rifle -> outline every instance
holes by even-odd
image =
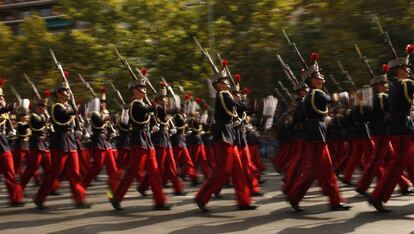
[[[118,99],[120,100],[122,105],[118,105],[122,107],[124,104],[125,106],[125,103],[124,98],[123,98],[121,93],[120,92],[114,85],[111,81],[110,83],[109,81],[110,85],[114,91],[117,95]]]
[[[282,58],[278,53],[277,55],[276,55],[283,68],[283,70],[285,74],[289,79],[292,83],[293,86],[297,85],[299,82],[290,68],[289,65],[284,62]]]
[[[236,86],[235,82],[229,69],[227,65],[224,66],[225,71],[229,77],[234,88]],[[218,52],[217,55],[220,61],[222,61],[222,60],[221,56]]]
[[[388,46],[392,52],[394,57],[394,58],[398,58],[398,56],[394,47],[391,41],[387,31],[384,31],[384,30],[378,18],[379,17],[374,16],[373,19],[376,23],[378,27],[381,34],[383,34],[385,40],[384,41]]]
[[[23,104],[22,103],[22,99],[20,95],[17,91],[14,86],[11,85],[10,88],[12,92],[15,96],[18,101],[19,105]]]
[[[134,80],[138,80],[137,76],[135,74],[132,69],[127,60],[123,57],[122,56],[116,47],[114,47],[115,51],[120,59],[124,67],[126,67],[131,76]],[[138,69],[137,69],[141,76],[146,79],[146,80],[154,92],[156,93],[156,91],[149,81],[146,77],[142,75],[141,71]],[[147,103],[147,104],[151,106],[152,104],[147,95],[146,94],[144,99]],[[151,117],[153,117],[154,121],[157,124],[155,125],[159,125],[157,120],[153,114],[151,114]]]
[[[208,61],[212,68],[214,73],[217,74],[219,73],[219,69],[217,67],[214,63],[211,57],[208,52],[204,49],[203,48],[200,43],[197,39],[198,38],[194,37],[193,38],[196,44],[200,50],[201,52]]]
[[[293,97],[289,91],[283,84],[281,81],[278,81],[278,83],[281,89],[284,91],[291,101],[295,101]]]
[[[352,78],[347,70],[345,70],[341,62],[338,59],[337,64],[341,71],[345,76],[350,83],[354,86],[355,86],[355,84],[353,80],[352,79]]]
[[[279,89],[277,88],[275,88],[275,91],[278,97],[288,106],[289,106],[289,103],[281,93]]]
[[[114,49],[116,53],[121,61],[122,65],[126,68],[127,68],[128,71],[131,76],[134,80],[138,80],[137,76],[136,76],[128,62],[120,53],[116,47],[114,47]]]
[[[295,43],[291,41],[289,37],[285,31],[286,30],[282,29],[282,32],[288,43],[289,47],[291,47],[293,51],[298,57],[300,61],[305,69],[308,69],[308,66],[302,56]]]
[[[26,80],[31,86],[38,100],[41,100],[42,98],[35,84],[34,84],[26,73],[23,74]]]
[[[78,75],[79,78],[85,86],[94,97],[97,97],[97,95],[94,91],[92,87],[90,86],[89,82],[86,82],[82,75],[79,72]]]
[[[50,52],[56,66],[60,73],[62,78],[63,78],[63,82],[67,85],[70,96],[72,108],[77,112],[78,110],[74,96],[69,84],[69,83],[65,75],[63,68],[61,64],[57,59],[52,49],[50,49]]]
[[[366,57],[367,56],[363,56],[363,55],[359,48],[357,44],[355,44],[355,49],[359,56],[359,57],[363,63],[364,63],[368,70],[370,74],[373,79],[375,78],[375,75],[370,66]]]
[[[155,95],[157,92],[156,90],[148,78],[148,76],[143,74],[142,74],[141,70],[136,67],[135,70],[136,68],[136,70],[143,79],[146,80],[146,81],[153,92]]]
[[[333,75],[334,74],[329,74],[329,76],[333,84],[334,85],[340,90],[338,91],[342,91],[343,89],[339,82],[337,81]]]
[[[175,94],[173,89],[172,88],[167,82],[164,77],[161,77],[162,80],[166,86],[167,89],[174,98],[175,96]]]

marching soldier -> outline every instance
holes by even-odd
[[[40,165],[41,165],[43,169],[43,173],[42,177],[43,179],[52,166],[51,155],[48,144],[47,139],[49,128],[49,117],[47,113],[47,99],[39,99],[34,101],[34,111],[30,114],[29,123],[31,131],[32,132],[29,140],[30,156],[27,163],[27,166],[22,176],[20,184],[23,190],[25,188],[29,181],[36,173]],[[53,188],[51,193],[55,194],[60,185],[58,178],[54,183]]]
[[[45,209],[44,202],[47,196],[53,189],[53,184],[64,171],[70,184],[73,197],[77,208],[90,208],[89,204],[85,203],[85,190],[81,184],[81,179],[79,171],[79,161],[75,139],[74,132],[76,113],[76,106],[74,106],[73,101],[69,105],[70,98],[68,83],[64,82],[55,88],[55,95],[57,99],[57,103],[52,106],[51,115],[55,131],[51,135],[50,147],[52,156],[52,165],[51,170],[47,171],[45,178],[40,187],[34,199],[34,202],[39,209]]]
[[[324,122],[325,118],[328,113],[328,109],[327,105],[329,102],[328,98],[322,88],[324,81],[324,76],[320,73],[317,61],[318,55],[313,53],[311,58],[316,62],[306,70],[302,75],[303,80],[308,80],[310,87],[309,93],[306,96],[303,104],[305,121],[304,122],[304,157],[305,163],[300,175],[287,194],[287,198],[294,210],[301,211],[299,203],[303,198],[315,179],[318,179],[320,185],[325,194],[330,197],[331,210],[347,210],[351,208],[350,204],[345,203],[343,198],[340,195],[336,177],[333,170],[328,148],[326,142],[326,127]]]
[[[110,140],[111,135],[115,133],[111,121],[109,112],[106,108],[106,94],[104,90],[101,97],[99,101],[99,112],[95,111],[91,113],[91,119],[90,121],[92,130],[91,143],[91,153],[93,158],[93,162],[82,182],[83,187],[87,189],[92,181],[100,172],[105,164],[107,172],[109,178],[109,184],[113,193],[115,191],[119,183],[121,175],[116,164],[114,154],[113,156],[112,146]],[[97,101],[99,99],[94,99]]]
[[[16,115],[18,122],[17,121],[16,132],[17,134],[14,146],[13,157],[14,155],[14,165],[16,174],[22,176],[24,170],[22,165],[24,161],[28,161],[30,157],[29,144],[29,138],[31,134],[30,128],[28,120],[29,120],[29,110],[23,107],[19,107],[17,111]]]
[[[193,186],[198,185],[198,175],[192,159],[190,156],[189,151],[187,147],[186,132],[188,125],[184,113],[177,113],[174,117],[174,124],[177,130],[177,132],[173,135],[172,135],[171,139],[173,150],[174,155],[177,163],[178,164],[182,165],[182,169],[181,174],[182,177],[188,176],[191,180]]]
[[[13,157],[11,153],[10,148],[8,141],[7,136],[10,132],[14,130],[9,119],[8,113],[14,109],[13,105],[7,104],[4,97],[3,90],[1,86],[5,83],[2,79],[0,82],[0,166],[0,170],[3,175],[9,195],[10,201],[10,205],[13,207],[17,207],[24,206],[23,197],[23,191],[21,187],[17,182],[13,162]]]
[[[388,201],[396,185],[401,178],[404,169],[406,169],[411,180],[414,178],[414,160],[411,159],[413,152],[412,138],[414,131],[411,109],[413,104],[414,84],[409,61],[410,55],[414,50],[413,44],[406,47],[408,56],[402,57],[397,57],[389,61],[385,69],[388,73],[389,77],[392,77],[388,100],[389,100],[389,108],[391,115],[390,129],[389,133],[391,142],[394,152],[386,166],[384,175],[378,182],[369,199],[369,203],[373,205],[379,212],[384,212],[388,211],[382,204]]]
[[[216,164],[211,175],[211,177],[206,180],[198,192],[195,198],[195,202],[202,211],[207,212],[207,208],[205,207],[211,197],[212,194],[220,190],[231,175],[233,184],[236,191],[238,206],[240,210],[251,210],[256,209],[256,206],[250,205],[250,191],[246,179],[243,168],[237,148],[234,132],[232,119],[237,116],[234,108],[242,105],[239,100],[235,100],[229,91],[230,87],[230,83],[228,77],[217,72],[214,87],[217,92],[215,104],[215,125],[213,131],[214,143],[213,147],[216,160]]]
[[[151,117],[151,113],[155,111],[154,107],[150,106],[145,102],[146,96],[146,83],[144,79],[131,81],[128,86],[132,94],[133,100],[129,107],[129,118],[131,123],[132,129],[130,137],[130,154],[131,160],[127,171],[113,195],[113,197],[110,197],[110,201],[114,209],[118,210],[122,210],[120,203],[125,195],[134,179],[136,179],[138,174],[140,179],[143,180],[145,170],[148,176],[148,182],[152,190],[155,204],[154,209],[159,210],[168,210],[171,208],[166,205],[166,198],[163,192],[161,182],[161,176],[159,171],[154,147],[151,138],[149,130],[149,125]]]
[[[173,154],[170,136],[171,124],[170,120],[168,116],[167,103],[167,90],[163,88],[157,92],[155,113],[156,122],[160,125],[156,132],[153,133],[151,138],[154,144],[155,148],[158,165],[162,180],[162,184],[165,185],[169,181],[171,182],[176,196],[182,196],[188,194],[182,190],[184,190],[184,185],[182,181],[178,176],[176,162]],[[148,189],[148,173],[145,178],[138,191],[144,191]]]

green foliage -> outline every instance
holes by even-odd
[[[26,72],[42,89],[51,87],[60,80],[49,53],[49,48],[53,49],[66,70],[71,73],[71,82],[78,97],[85,100],[90,96],[77,78],[77,73],[81,73],[97,90],[110,79],[121,90],[125,97],[129,96],[126,88],[130,78],[127,72],[122,67],[113,49],[115,45],[134,67],[149,67],[152,83],[158,86],[161,75],[171,82],[178,82],[197,96],[208,97],[208,92],[205,80],[213,74],[192,40],[195,35],[205,47],[207,47],[218,65],[217,52],[229,60],[230,68],[232,72],[241,74],[243,86],[251,87],[254,95],[264,96],[272,93],[277,79],[289,84],[276,59],[276,53],[280,53],[299,78],[301,65],[288,46],[280,30],[285,29],[298,46],[306,60],[310,63],[309,54],[313,51],[318,51],[321,55],[320,64],[326,74],[332,73],[340,80],[344,79],[336,64],[336,60],[341,60],[359,85],[368,83],[369,76],[365,68],[357,57],[353,47],[357,42],[375,70],[379,73],[381,64],[387,62],[391,55],[372,19],[373,14],[379,16],[384,27],[388,32],[399,54],[403,55],[404,46],[414,37],[413,14],[414,3],[401,0],[355,1],[286,0],[282,1],[267,0],[253,1],[209,0],[207,4],[196,4],[200,1],[162,0],[84,0],[80,1],[62,0],[60,10],[70,20],[86,27],[58,33],[47,32],[44,20],[38,16],[31,16],[22,22],[22,35],[12,35],[8,27],[0,24],[0,45],[2,49],[0,56],[0,76],[8,78],[8,83],[14,84],[20,92],[27,94],[31,87],[23,83],[22,73]]]

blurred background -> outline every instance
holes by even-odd
[[[371,17],[377,16],[390,36],[398,54],[403,55],[406,44],[411,43],[414,35],[414,1],[380,0],[374,1],[350,0],[203,0],[64,0],[0,0],[0,77],[7,80],[5,91],[8,99],[15,99],[7,85],[13,84],[23,97],[32,96],[32,90],[23,77],[26,72],[41,89],[51,88],[61,80],[48,50],[53,49],[65,70],[70,73],[70,82],[78,99],[85,102],[90,95],[76,76],[79,72],[97,89],[110,80],[128,97],[127,84],[131,79],[121,64],[113,49],[115,45],[134,67],[148,67],[152,82],[158,86],[161,75],[169,82],[176,81],[195,96],[208,98],[207,79],[213,74],[193,40],[194,35],[214,56],[218,52],[229,61],[230,71],[241,74],[242,87],[251,87],[253,94],[260,97],[274,93],[277,81],[282,81],[287,87],[291,86],[276,58],[278,52],[299,78],[301,65],[288,46],[280,30],[284,28],[301,51],[305,59],[310,63],[310,53],[316,51],[320,53],[319,63],[325,74],[332,73],[340,83],[345,78],[335,62],[340,59],[358,85],[368,84],[370,77],[353,48],[356,42],[377,73],[381,72],[381,65],[393,57]],[[333,84],[327,82],[328,89],[334,90]]]

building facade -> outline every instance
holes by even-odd
[[[56,31],[62,31],[66,30],[72,26],[72,23],[61,15],[58,9],[58,0],[0,0],[0,22],[10,26],[15,34],[20,34],[20,23],[23,22],[24,18],[31,15],[36,14],[44,18],[46,22],[48,29],[53,32]]]

